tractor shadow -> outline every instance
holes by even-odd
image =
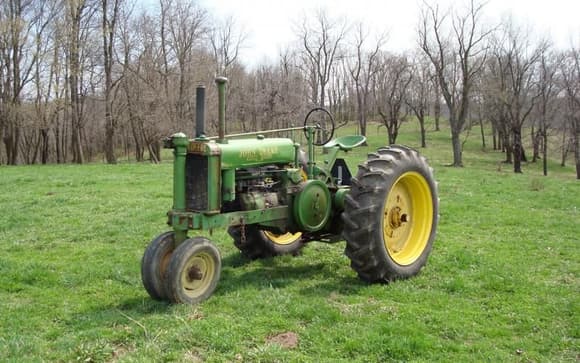
[[[283,256],[254,260],[250,260],[238,253],[234,252],[222,258],[222,268],[220,281],[215,294],[227,294],[249,286],[257,289],[275,288],[279,289],[292,287],[298,285],[305,285],[297,290],[303,296],[322,297],[332,293],[355,294],[369,285],[361,280],[353,273],[345,276],[342,270],[338,271],[334,266],[321,262],[317,262],[297,256]]]
[[[325,263],[306,256],[284,256],[255,260],[249,260],[236,251],[223,256],[222,263],[221,277],[216,290],[211,298],[215,303],[219,303],[220,295],[230,295],[248,288],[257,290],[280,289],[288,289],[289,294],[297,294],[309,298],[323,298],[337,294],[344,295],[353,295],[363,293],[369,285],[357,278],[356,274],[350,271],[345,265],[343,270],[336,268],[342,263],[332,264]],[[165,301],[157,301],[150,298],[139,283],[132,289],[140,293],[132,297],[121,298],[114,303],[104,305],[97,303],[84,307],[72,314],[66,322],[79,331],[88,331],[98,328],[104,324],[114,326],[119,324],[130,325],[147,335],[151,333],[150,328],[143,325],[147,319],[168,318],[175,314],[174,309],[170,303]]]

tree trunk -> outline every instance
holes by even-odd
[[[535,163],[540,157],[540,149],[542,140],[542,126],[541,124],[539,128],[536,132],[532,126],[532,129],[531,134],[533,146],[533,151],[532,162]]]
[[[105,141],[105,154],[106,160],[108,164],[116,164],[117,162],[115,151],[114,139],[115,135],[115,128],[113,124],[112,117],[110,111],[106,111],[106,116],[107,122],[106,120]]]
[[[41,161],[42,165],[47,164],[49,156],[49,129],[45,128],[43,128],[42,130],[41,128],[42,146],[40,156]]]
[[[561,163],[561,167],[565,167],[566,163],[567,156],[568,150],[568,146],[566,141],[567,133],[566,134],[567,129],[565,126],[562,133],[562,146]]]
[[[460,134],[461,133],[456,130],[452,130],[452,138],[453,158],[453,162],[452,166],[455,167],[463,167],[462,160],[462,147],[460,138]]]
[[[580,118],[576,118],[575,123],[575,134],[574,138],[575,152],[575,157],[576,167],[577,179],[580,179]]]
[[[441,106],[440,101],[441,95],[440,86],[436,85],[435,89],[436,89],[435,95],[436,99],[434,105],[434,111],[435,127],[435,131],[440,131],[440,124]]]
[[[420,125],[421,139],[421,146],[422,148],[426,148],[426,138],[425,121],[425,117],[422,111],[419,116],[418,114],[418,120]]]
[[[522,173],[521,164],[523,154],[523,150],[521,138],[521,129],[517,128],[515,128],[511,131],[513,131],[513,142],[514,164],[514,173]]]
[[[485,151],[486,147],[486,142],[484,129],[483,120],[481,117],[479,120],[481,133],[482,143],[482,147]]]
[[[547,151],[547,141],[548,143],[547,136],[547,131],[544,124],[544,126],[542,131],[543,143],[543,175],[546,176],[548,175],[547,164],[547,156],[548,158]]]

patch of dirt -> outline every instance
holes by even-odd
[[[266,341],[267,344],[277,344],[283,348],[290,349],[297,348],[299,340],[297,334],[293,332],[284,332],[267,338]]]
[[[204,362],[203,356],[198,352],[196,351],[188,351],[184,354],[183,359],[183,361],[186,362],[196,363],[200,363]]]

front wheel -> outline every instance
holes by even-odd
[[[347,243],[345,253],[350,258],[352,267],[363,280],[370,282],[386,282],[416,275],[425,264],[432,247],[436,232],[439,205],[437,189],[432,170],[428,165],[426,159],[415,150],[402,146],[392,146],[379,149],[377,153],[369,154],[368,160],[360,165],[356,178],[352,178],[352,188],[345,200],[345,210],[343,214],[344,229],[343,235]]]
[[[164,233],[153,239],[145,251],[141,263],[141,273],[143,285],[150,296],[156,300],[164,300],[166,296],[164,287],[166,270],[174,248],[174,231]]]
[[[217,286],[220,277],[221,269],[221,258],[219,252],[209,239],[201,237],[194,237],[183,242],[175,249],[173,253],[167,269],[166,288],[166,294],[170,301],[176,303],[196,304],[205,300],[211,296]]]

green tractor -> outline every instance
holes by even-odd
[[[206,137],[203,133],[204,88],[197,88],[197,138],[190,139],[180,132],[165,140],[165,147],[174,149],[173,207],[167,214],[171,231],[161,234],[150,243],[143,256],[141,270],[144,287],[153,299],[193,304],[203,301],[213,293],[220,278],[221,258],[218,250],[210,240],[204,237],[188,237],[188,231],[226,228],[242,254],[252,259],[299,253],[304,244],[311,241],[332,242],[346,240],[345,252],[351,261],[351,266],[363,281],[383,283],[416,275],[425,264],[432,247],[438,220],[437,185],[425,158],[413,149],[403,146],[383,147],[368,155],[368,159],[359,165],[356,176],[352,176],[344,160],[338,156],[366,143],[364,136],[344,136],[333,139],[334,121],[326,109],[316,108],[309,112],[303,126],[245,134],[225,135],[225,90],[227,78],[218,77],[219,112],[218,137]],[[281,132],[304,132],[308,153],[302,152],[301,145],[288,138],[268,138],[263,135]],[[322,163],[315,160],[315,146],[322,146],[325,151]],[[310,115],[326,112],[325,122],[314,123]]]

